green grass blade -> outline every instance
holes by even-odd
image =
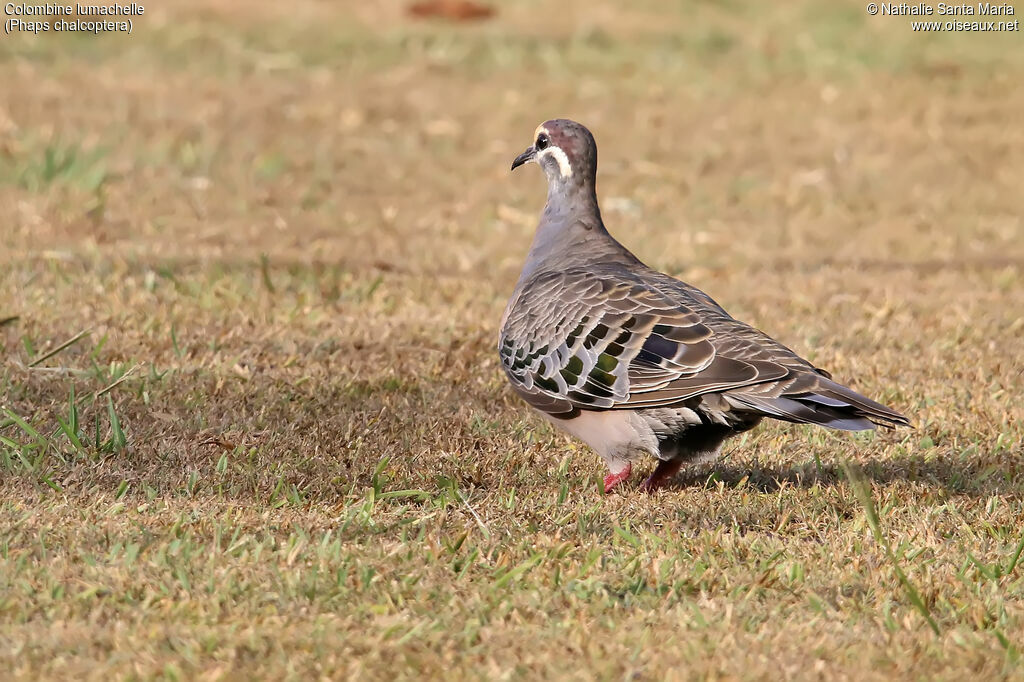
[[[1015,551],[1004,573],[1006,575],[1012,574],[1015,569],[1024,550],[1024,535],[1022,535],[1021,539],[1017,546]]]
[[[64,433],[69,442],[76,451],[81,452],[85,450],[85,449],[81,441],[74,428],[63,420],[59,415],[56,418],[58,422],[60,431]]]
[[[111,398],[108,395],[107,403],[108,413],[111,430],[111,447],[114,452],[119,451],[125,447],[127,443],[127,439],[122,429],[120,421],[117,415]]]
[[[5,408],[4,412],[14,425],[15,424],[25,433],[40,445],[45,446],[47,440],[35,429],[19,416],[10,410]]]
[[[863,508],[874,538],[884,552],[907,596],[911,603],[927,622],[936,636],[941,634],[939,627],[917,589],[911,582],[900,566],[891,549],[889,542],[882,531],[879,517],[869,487],[862,474],[859,470],[855,470],[849,462],[844,462],[843,466],[850,482]]]

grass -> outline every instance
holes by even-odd
[[[904,20],[804,2],[621,6],[570,2],[557,13],[534,0],[502,4],[496,20],[468,26],[410,20],[398,4],[180,2],[139,17],[133,35],[6,37],[0,48],[0,344],[0,666],[10,678],[305,679],[312,677],[528,679],[853,678],[1019,678],[1024,634],[1023,413],[1024,245],[1018,190],[1024,175],[1018,35],[914,34]],[[917,429],[860,436],[771,423],[733,442],[714,466],[684,472],[667,492],[599,495],[600,460],[531,415],[503,384],[494,349],[498,319],[519,271],[544,193],[537,173],[506,173],[537,123],[556,114],[583,120],[602,148],[599,190],[610,229],[651,265],[681,276],[855,387],[909,414]]]

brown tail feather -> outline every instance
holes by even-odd
[[[817,377],[813,386],[802,385],[798,392],[774,396],[753,393],[731,392],[725,395],[733,404],[776,419],[798,423],[808,423],[848,431],[870,430],[878,426],[889,428],[900,426],[910,426],[909,421],[902,415],[831,380]]]
[[[860,416],[863,416],[880,426],[891,428],[902,426],[911,427],[911,423],[905,416],[846,387],[833,381],[824,379],[819,381],[814,393],[846,403]]]

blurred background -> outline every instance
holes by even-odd
[[[189,260],[316,259],[361,270],[379,264],[421,274],[493,273],[506,276],[517,267],[544,194],[538,177],[508,177],[508,161],[526,145],[536,124],[554,116],[572,117],[593,128],[601,150],[600,188],[612,229],[661,267],[743,265],[753,261],[928,261],[1020,256],[1021,138],[1017,87],[1024,59],[1019,32],[922,34],[911,30],[909,17],[868,16],[861,3],[652,2],[602,3],[321,2],[305,0],[288,3],[179,0],[147,6],[131,34],[11,36],[0,42],[4,87],[0,120],[0,201],[10,208],[3,236],[10,255],[66,250]]]

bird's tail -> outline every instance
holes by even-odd
[[[854,431],[874,429],[876,425],[888,428],[911,425],[908,419],[901,414],[842,385],[822,376],[817,378],[813,386],[797,392],[787,392],[777,396],[752,393],[729,393],[726,397],[738,407],[756,410],[766,416],[796,423],[810,423],[841,430]]]

